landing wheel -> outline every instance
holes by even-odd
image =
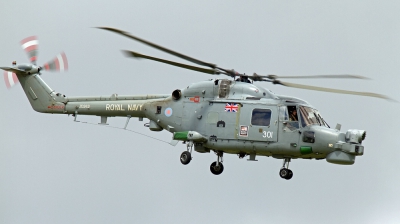
[[[289,172],[289,173],[286,179],[288,180],[292,178],[293,177],[293,173],[290,169]]]
[[[182,152],[182,153],[180,157],[180,160],[183,165],[185,165],[189,164],[192,158],[191,155],[191,153],[187,151],[186,151]]]
[[[220,161],[217,167],[217,162],[213,162],[210,166],[210,170],[214,175],[218,175],[222,173],[224,169],[224,167],[222,163]]]
[[[285,168],[282,168],[279,172],[280,177],[285,179],[289,172],[288,173],[289,170]]]
[[[287,180],[291,179],[293,177],[293,173],[289,168],[289,163],[291,159],[292,158],[284,158],[283,166],[279,172],[280,177]]]
[[[289,180],[290,179],[293,177],[293,173],[290,169],[284,168],[282,168],[279,172],[279,174],[281,178]]]

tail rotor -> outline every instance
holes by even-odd
[[[32,63],[35,65],[36,65],[38,50],[38,41],[37,36],[31,36],[24,39],[20,42],[21,44],[21,46],[26,52],[27,53],[31,63]]]
[[[4,71],[4,80],[7,87],[9,89],[18,83],[19,83],[19,81],[15,73],[7,71]]]
[[[68,70],[68,63],[67,58],[64,52],[63,52],[59,54],[52,60],[42,66],[43,69],[47,71],[64,71]]]
[[[15,61],[12,63],[12,67],[0,67],[0,69],[4,70],[4,80],[8,89],[19,83],[18,79],[17,74],[26,75],[40,74],[40,71],[44,70],[49,71],[55,71],[60,72],[68,70],[68,61],[64,51],[59,54],[52,60],[46,63],[42,66],[37,66],[38,46],[39,42],[37,36],[31,36],[24,39],[20,42],[22,49],[24,49],[28,56],[30,63],[26,64],[21,64],[17,65]]]

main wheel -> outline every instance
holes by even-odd
[[[280,177],[286,179],[289,174],[289,169],[286,168],[282,168],[279,172]]]
[[[224,167],[222,163],[220,162],[218,166],[217,167],[217,162],[213,162],[210,166],[210,170],[214,175],[218,175],[222,173],[224,169]]]
[[[180,157],[180,160],[183,165],[185,165],[189,164],[192,158],[191,155],[191,153],[187,151],[186,151],[182,152],[182,153]]]
[[[293,173],[289,168],[288,173],[288,174],[286,178],[284,178],[288,180],[291,179],[293,177]]]

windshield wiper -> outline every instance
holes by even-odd
[[[319,115],[320,118],[325,124],[329,129],[330,127],[324,119],[320,116]]]
[[[322,126],[322,123],[319,118],[314,111],[313,113],[316,119],[320,126]]]

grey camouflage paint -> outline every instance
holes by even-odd
[[[344,133],[338,130],[318,125],[311,125],[292,130],[289,126],[288,122],[280,117],[281,110],[287,106],[312,106],[300,99],[276,95],[266,89],[244,82],[224,80],[212,80],[195,83],[181,90],[181,98],[177,100],[173,99],[171,95],[157,95],[119,96],[115,93],[111,96],[83,97],[67,97],[62,94],[55,92],[36,74],[17,73],[18,78],[34,110],[43,113],[82,115],[92,115],[106,117],[132,117],[147,118],[151,121],[150,130],[158,131],[164,129],[171,132],[195,131],[208,141],[195,144],[195,150],[199,152],[208,152],[212,151],[234,154],[243,154],[252,155],[253,160],[256,155],[269,156],[280,159],[285,158],[326,159],[330,162],[338,164],[354,164],[355,156],[363,154],[363,147],[360,142],[349,142]],[[251,123],[253,109],[265,109],[271,112],[270,122],[268,126],[258,126]],[[315,133],[315,142],[310,143],[303,140],[305,132]],[[225,112],[225,105],[237,105],[236,112]]]

